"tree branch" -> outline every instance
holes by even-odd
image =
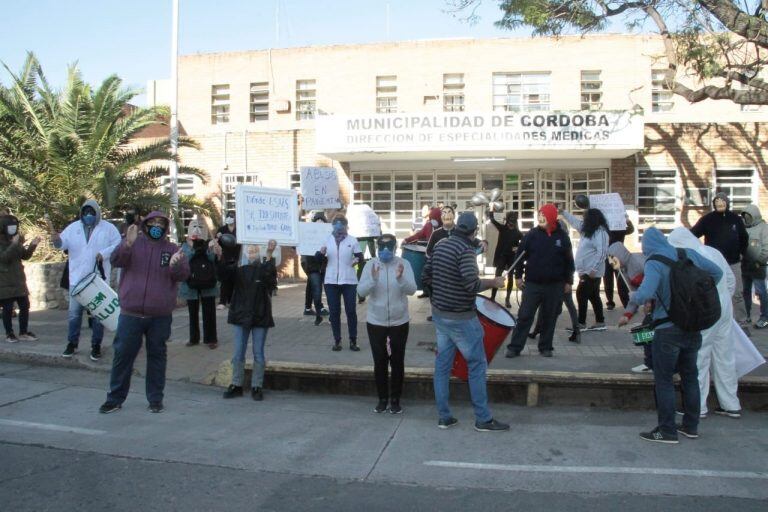
[[[747,39],[764,48],[768,48],[768,23],[756,16],[751,16],[740,9],[733,3],[729,0],[697,0],[699,4],[713,15],[717,19],[729,30]]]

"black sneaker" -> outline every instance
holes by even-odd
[[[452,427],[458,424],[458,420],[453,417],[451,417],[447,419],[440,419],[438,423],[438,428],[443,429],[447,429]]]
[[[90,359],[93,361],[99,361],[101,358],[101,351],[100,346],[92,346],[92,349],[90,355]]]
[[[163,412],[164,408],[163,403],[161,402],[152,402],[153,403],[150,403],[148,409],[149,407],[150,412],[155,413],[159,413]]]
[[[677,436],[674,436],[663,434],[658,427],[649,432],[643,432],[639,434],[641,439],[652,442],[656,442],[670,444],[678,444],[679,442]]]
[[[373,411],[376,413],[382,413],[386,411],[387,409],[387,400],[384,399],[380,399],[377,404]]]
[[[341,351],[342,349],[342,347],[340,341],[335,343],[334,344],[332,348],[333,351]]]
[[[543,350],[539,352],[542,357],[550,358],[553,357],[553,351],[551,350]]]
[[[741,416],[741,411],[733,411],[725,410],[719,407],[712,412],[715,414],[730,417],[728,418],[739,419]]]
[[[262,401],[263,399],[263,392],[261,387],[255,387],[257,388],[252,388],[251,392],[251,396],[254,401]]]
[[[305,308],[303,314],[305,316],[311,316],[315,314],[311,308]]]
[[[536,338],[539,334],[539,332],[535,330],[531,332],[526,336],[531,339],[536,339]]]
[[[9,343],[17,343],[20,341],[18,337],[12,332],[6,335],[6,341]]]
[[[317,326],[319,326],[322,322],[323,318],[321,315],[317,315],[314,321],[314,325]]]
[[[322,307],[321,310],[320,314],[323,316],[329,316],[329,312],[326,307]]]
[[[108,402],[105,402],[105,403],[101,405],[99,409],[99,413],[105,414],[109,414],[110,413],[115,412],[121,409],[121,404]]]
[[[390,407],[389,410],[391,414],[401,414],[402,412],[402,407],[400,406],[399,399],[392,399],[390,403]]]
[[[681,425],[677,425],[676,428],[677,432],[690,439],[697,439],[699,436],[697,432],[694,432],[688,429]]]
[[[230,385],[227,389],[223,394],[223,399],[229,399],[237,397],[243,397],[243,387],[241,386]]]
[[[189,341],[185,344],[186,347],[190,347],[199,345],[199,342],[195,342]]]
[[[581,342],[581,334],[580,330],[577,328],[572,331],[572,332],[568,339],[569,342],[574,342],[572,343],[580,344]]]
[[[513,349],[507,348],[505,353],[505,357],[508,358],[515,358],[520,356],[520,352],[514,351]]]
[[[476,422],[474,427],[476,431],[483,432],[497,432],[506,431],[510,429],[510,425],[505,423],[500,422],[492,418],[490,421],[482,423]]]
[[[606,304],[606,308],[609,312],[610,311],[614,310],[616,306],[615,303],[611,302],[610,302]]]
[[[38,337],[32,332],[30,331],[25,332],[27,333],[20,333],[19,337],[19,341],[38,341]]]
[[[77,345],[70,343],[68,343],[62,355],[65,358],[71,358],[77,351]]]
[[[349,347],[351,351],[356,352],[360,351],[360,349],[356,342],[357,341],[350,341],[350,347]]]

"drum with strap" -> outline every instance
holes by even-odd
[[[92,272],[79,281],[72,290],[70,300],[75,300],[82,306],[90,312],[92,316],[100,321],[102,325],[111,331],[116,331],[120,312],[120,308],[118,295],[97,272]]]
[[[417,289],[423,289],[422,284],[422,275],[426,260],[426,246],[415,244],[406,244],[402,246],[402,258],[409,262],[413,271],[414,277],[416,283]]]

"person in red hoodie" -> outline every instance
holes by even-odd
[[[168,240],[169,218],[157,210],[147,215],[140,227],[132,224],[128,229],[124,240],[111,256],[111,262],[114,267],[122,269],[119,296],[121,310],[114,345],[114,355],[107,400],[98,411],[102,413],[110,413],[120,409],[128,394],[135,359],[145,337],[147,358],[146,393],[150,412],[162,413],[167,359],[166,343],[171,333],[172,313],[176,304],[179,283],[187,280],[190,272],[189,263],[181,248]]]
[[[420,230],[403,240],[403,244],[410,244],[420,242],[428,242],[434,230],[442,226],[441,215],[443,211],[439,208],[435,207],[430,209],[428,220]]]

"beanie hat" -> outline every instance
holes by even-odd
[[[466,211],[460,213],[456,222],[455,223],[455,231],[460,234],[467,236],[472,236],[477,228],[478,224],[477,219],[474,213],[470,211]]]

